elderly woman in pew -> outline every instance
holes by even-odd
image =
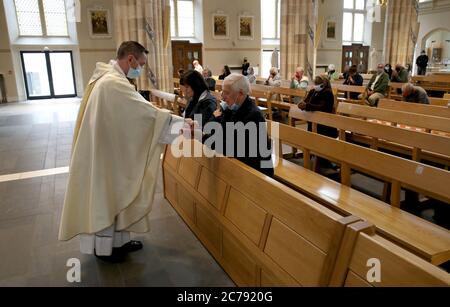
[[[403,100],[407,102],[417,103],[424,104],[430,104],[427,93],[422,87],[416,86],[410,83],[405,83],[402,87],[402,92]]]
[[[181,78],[180,83],[184,88],[185,97],[187,100],[187,106],[183,116],[187,119],[197,120],[195,117],[202,116],[201,120],[202,126],[214,119],[214,113],[217,107],[217,102],[215,97],[211,94],[203,77],[198,71],[191,70],[184,74],[182,80]]]
[[[317,76],[314,81],[316,86],[311,90],[309,92],[307,96],[303,102],[299,103],[298,107],[304,111],[312,112],[316,111],[328,113],[335,113],[335,99],[334,95],[332,91],[331,84],[327,77]],[[318,133],[329,137],[336,138],[338,134],[337,130],[334,128],[321,125],[318,125]],[[308,130],[312,132],[312,125],[308,123]]]

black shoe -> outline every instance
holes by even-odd
[[[97,258],[109,263],[122,263],[125,259],[125,255],[127,254],[120,249],[118,248],[113,248],[112,254],[109,256],[101,256],[95,255]]]
[[[138,241],[133,241],[133,240],[123,245],[120,249],[125,253],[129,253],[137,251],[142,249],[143,247],[143,246],[142,242]]]

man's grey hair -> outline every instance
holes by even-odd
[[[208,67],[203,70],[203,74],[205,74],[210,78],[212,77],[212,73],[211,69],[209,69]]]
[[[402,92],[406,92],[405,91],[409,93],[413,92],[414,90],[414,85],[410,83],[405,83],[402,87]]]
[[[230,84],[232,91],[237,92],[241,92],[241,90],[244,95],[249,95],[251,92],[249,80],[244,76],[240,74],[235,73],[231,73],[228,77],[225,78],[224,83]]]

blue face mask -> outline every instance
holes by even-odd
[[[138,64],[137,68],[132,68],[131,65],[127,74],[127,78],[132,79],[134,79],[139,78],[142,72],[142,67]]]

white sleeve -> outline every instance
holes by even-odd
[[[173,141],[180,135],[180,131],[181,131],[184,125],[184,118],[178,116],[172,115],[171,115],[168,120],[167,120],[158,142],[160,144],[172,144]]]

